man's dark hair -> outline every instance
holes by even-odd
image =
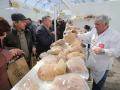
[[[88,31],[92,30],[90,29],[92,28],[88,25],[85,25],[84,28],[85,29]]]
[[[31,18],[27,18],[26,20],[28,20],[32,22]]]
[[[42,16],[42,21],[46,20],[48,18],[52,18],[49,16],[44,16],[43,18]]]
[[[3,36],[4,32],[9,32],[11,29],[9,24],[4,18],[0,17],[0,36]]]

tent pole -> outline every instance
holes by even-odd
[[[55,41],[57,40],[57,36],[56,23],[56,18],[57,16],[56,5],[54,5],[54,27],[55,37]]]

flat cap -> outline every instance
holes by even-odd
[[[17,21],[26,20],[27,19],[23,14],[19,13],[13,13],[11,16],[12,21]]]

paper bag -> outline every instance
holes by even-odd
[[[13,87],[18,81],[22,79],[29,70],[29,68],[24,57],[22,57],[18,59],[17,60],[12,62],[8,64],[8,70],[7,71],[10,82]]]

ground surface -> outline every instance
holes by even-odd
[[[120,90],[120,58],[116,59],[118,60],[114,60],[113,68],[112,69],[109,73],[107,80],[103,89],[101,90]]]

